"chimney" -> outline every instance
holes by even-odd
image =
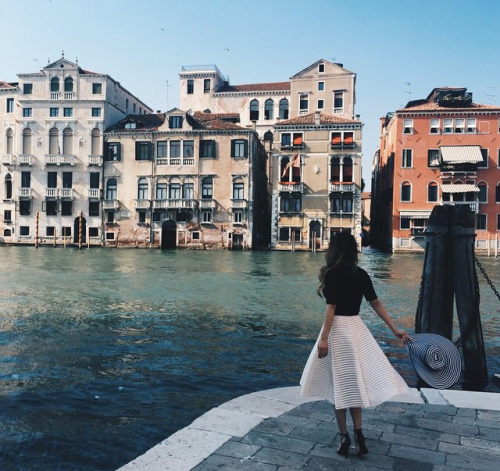
[[[320,125],[320,111],[316,111],[314,117],[314,124],[316,125]]]

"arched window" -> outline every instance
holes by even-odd
[[[13,131],[10,127],[6,132],[6,153],[8,154],[12,154],[13,152]]]
[[[241,200],[245,199],[244,196],[244,183],[242,179],[238,178],[233,181],[233,192],[232,199],[235,200]]]
[[[172,200],[180,200],[181,198],[181,185],[179,179],[175,178],[174,178],[170,180],[169,187],[169,199]]]
[[[54,127],[49,130],[49,154],[55,155],[56,154],[60,154],[59,137],[59,132],[57,128]]]
[[[189,179],[184,180],[182,187],[182,198],[186,200],[190,200],[194,199],[194,183],[191,178],[187,178]]]
[[[353,180],[353,162],[351,157],[345,157],[343,160],[343,172],[342,181],[345,182],[352,182]]]
[[[273,109],[274,107],[274,103],[272,99],[267,99],[265,102],[265,107],[264,112],[265,110],[265,115],[264,115],[266,120],[272,120],[274,117]]]
[[[30,128],[25,128],[23,131],[23,138],[22,153],[25,154],[32,154],[32,132]]]
[[[4,237],[10,237],[12,233],[11,230],[12,229],[4,229]]]
[[[12,199],[12,178],[10,174],[8,172],[5,177],[5,199],[9,200]]]
[[[478,201],[481,203],[486,203],[488,199],[487,196],[487,189],[488,191],[487,183],[483,181],[478,184],[479,192],[478,197]]]
[[[337,157],[333,157],[331,160],[331,181],[334,182],[340,182],[340,159]]]
[[[212,177],[204,177],[202,181],[202,199],[212,199],[213,197],[213,181]]]
[[[100,136],[100,131],[98,128],[94,128],[91,133],[91,155],[101,155]]]
[[[259,104],[258,100],[255,99],[250,102],[250,120],[253,121],[258,121],[259,119]]]
[[[52,77],[50,81],[50,91],[53,92],[59,92],[60,84],[59,78],[57,77]]]
[[[412,187],[411,183],[407,181],[406,181],[402,183],[401,188],[401,201],[404,202],[409,202],[411,201],[411,197]]]
[[[71,128],[68,127],[63,130],[63,153],[64,155],[68,155],[73,153],[73,132]]]
[[[288,99],[284,98],[280,100],[279,105],[279,118],[282,119],[288,119],[289,115],[289,104]]]
[[[427,201],[430,202],[437,202],[438,200],[438,184],[435,182],[431,182],[428,184],[427,191]]]
[[[106,199],[109,200],[116,200],[117,198],[117,181],[115,178],[111,178],[107,181],[106,190]]]
[[[148,182],[146,178],[143,177],[138,179],[138,199],[140,200],[144,200],[148,199]]]
[[[67,92],[73,92],[73,79],[70,77],[66,77],[64,80],[64,91]]]
[[[156,199],[159,200],[166,200],[167,198],[167,183],[164,181],[158,181],[156,185]]]

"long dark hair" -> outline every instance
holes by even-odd
[[[358,260],[358,247],[355,239],[351,234],[343,233],[339,233],[331,238],[329,246],[325,254],[326,265],[321,268],[318,276],[320,283],[317,289],[318,296],[322,296],[322,291],[325,285],[325,278],[328,271],[335,268],[344,268],[353,272],[356,271]]]

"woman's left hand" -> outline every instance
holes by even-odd
[[[403,340],[403,343],[406,344],[407,342],[411,342],[411,337],[408,336],[407,332],[403,330],[395,329],[393,332],[395,336]]]

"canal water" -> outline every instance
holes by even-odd
[[[298,384],[301,372],[322,323],[325,302],[315,294],[318,270],[324,254],[263,252],[122,250],[104,249],[87,250],[14,247],[0,247],[0,470],[115,470],[189,423],[206,411],[234,397],[254,391]],[[413,330],[423,256],[383,254],[367,249],[359,262],[372,276],[378,294],[400,327]],[[490,374],[500,371],[500,303],[481,279],[481,311]],[[365,302],[361,313],[389,358],[410,385],[416,386],[416,379],[405,352]],[[500,286],[500,260],[481,259],[496,287]],[[490,383],[487,390],[499,391]]]

